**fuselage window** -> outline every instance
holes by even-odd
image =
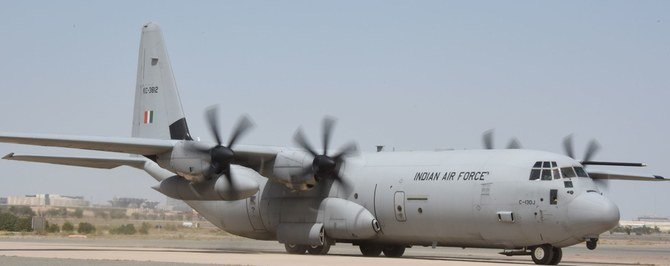
[[[585,170],[581,167],[574,167],[574,169],[578,177],[588,177],[588,175]]]
[[[576,174],[573,168],[571,167],[565,167],[561,168],[561,170],[562,173],[564,178],[571,178],[576,177]]]
[[[542,170],[541,179],[544,180],[552,180],[552,176],[551,169],[544,169]]]

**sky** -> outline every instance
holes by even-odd
[[[315,144],[318,140],[321,120],[326,114],[339,118],[333,142],[336,147],[354,139],[363,151],[374,151],[375,144],[398,150],[470,149],[481,148],[481,133],[495,128],[497,146],[502,148],[511,137],[518,137],[525,148],[562,153],[562,138],[574,133],[577,154],[582,154],[590,139],[597,139],[602,147],[595,160],[646,162],[650,165],[643,169],[620,169],[627,172],[660,174],[670,177],[669,107],[670,89],[670,2],[664,1],[419,1],[3,1],[0,10],[0,113],[1,131],[125,137],[130,135],[141,24],[151,21],[161,24],[191,132],[195,137],[211,140],[202,115],[207,106],[221,104],[221,127],[229,129],[240,115],[249,113],[257,126],[240,143],[293,146],[292,135],[301,124]],[[46,193],[84,196],[98,204],[115,197],[139,197],[162,201],[166,198],[150,188],[155,181],[143,172],[128,168],[101,170],[0,160],[0,196]],[[670,183],[612,181],[605,193],[618,205],[624,220],[647,214],[670,217]],[[0,153],[67,155],[102,155],[96,152],[5,144],[0,144]]]

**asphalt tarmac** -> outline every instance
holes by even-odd
[[[124,239],[77,239],[29,236],[31,237],[0,237],[0,265],[65,265],[69,266],[84,265],[180,265],[207,264],[232,265],[380,265],[388,266],[399,265],[476,265],[517,264],[534,265],[529,256],[508,257],[497,254],[500,250],[476,249],[415,247],[408,249],[402,258],[368,257],[361,256],[358,248],[349,244],[340,244],[333,246],[328,256],[286,254],[282,245],[275,242],[250,240],[242,238],[227,238],[219,240],[204,240]],[[641,238],[622,236],[603,240],[598,249],[591,251],[581,245],[565,248],[561,265],[670,265],[670,244],[667,238]]]

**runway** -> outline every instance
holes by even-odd
[[[176,240],[114,239],[76,239],[44,237],[0,237],[0,265],[92,265],[179,265],[202,264],[247,265],[380,265],[388,266],[401,265],[485,265],[508,264],[535,265],[527,256],[508,257],[497,254],[500,250],[447,248],[414,247],[408,250],[402,258],[368,257],[361,256],[357,247],[347,244],[339,244],[333,247],[328,256],[300,255],[291,255],[284,252],[283,246],[275,242],[258,241],[241,238],[228,238],[220,240]],[[561,265],[670,265],[670,250],[665,240],[648,243],[643,241],[638,243],[624,240],[606,241],[595,251],[589,251],[582,245],[566,248]]]

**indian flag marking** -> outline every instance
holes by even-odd
[[[153,123],[154,117],[154,111],[152,110],[148,110],[144,112],[144,124],[148,124]]]

